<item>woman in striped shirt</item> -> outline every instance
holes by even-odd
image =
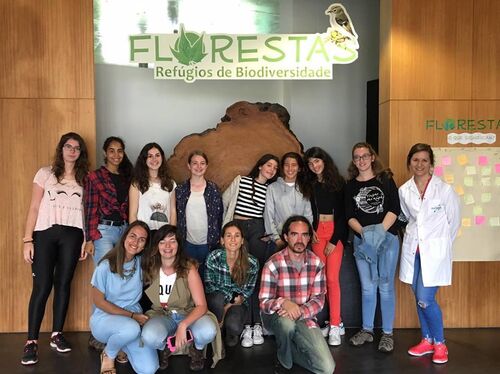
[[[256,257],[262,267],[269,256],[266,240],[271,239],[266,236],[263,218],[268,185],[276,180],[279,161],[277,157],[271,154],[266,154],[260,158],[247,176],[237,176],[223,194],[224,216],[224,224],[234,219],[239,223],[243,230],[243,234],[248,245],[249,253]],[[242,345],[247,348],[255,344],[263,344],[262,329],[260,319],[258,300],[260,277],[260,271],[254,292],[250,299],[250,310],[248,324],[242,333]],[[255,325],[251,329],[251,324]]]

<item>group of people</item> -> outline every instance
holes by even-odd
[[[191,370],[201,370],[205,367],[206,345],[211,344],[214,366],[225,354],[225,348],[239,344],[245,347],[264,344],[264,329],[275,335],[277,350],[276,370],[289,369],[295,363],[315,373],[332,373],[335,366],[328,345],[341,345],[342,325],[339,275],[349,228],[354,232],[353,249],[362,289],[362,329],[349,339],[352,345],[359,346],[374,340],[374,317],[379,293],[382,316],[382,334],[377,348],[383,353],[394,350],[393,325],[395,310],[394,281],[400,246],[398,232],[406,225],[400,259],[400,280],[412,285],[422,332],[422,341],[407,351],[413,357],[433,353],[433,363],[443,363],[448,360],[441,311],[435,297],[438,287],[451,284],[452,244],[458,230],[460,215],[458,198],[451,187],[432,174],[434,156],[430,145],[419,143],[410,148],[406,163],[413,177],[398,189],[388,168],[384,167],[374,149],[367,142],[354,145],[346,182],[329,154],[319,147],[309,148],[302,156],[294,152],[287,153],[280,159],[271,154],[263,154],[247,176],[238,175],[222,195],[214,182],[205,179],[209,158],[201,151],[193,151],[186,162],[191,177],[179,185],[170,177],[164,152],[156,142],[143,146],[134,167],[127,156],[123,139],[110,136],[103,144],[104,165],[89,174],[88,150],[82,138],[76,132],[61,136],[52,165],[36,172],[23,241],[24,260],[32,265],[33,288],[29,305],[28,337],[21,362],[26,366],[38,362],[38,337],[47,299],[53,286],[53,324],[50,345],[59,352],[70,352],[71,346],[62,333],[69,301],[70,285],[78,261],[93,255],[95,269],[92,280],[91,346],[101,347],[101,373],[115,374],[115,362],[130,362],[136,373],[153,373],[168,366],[169,356],[174,352],[189,353]]]

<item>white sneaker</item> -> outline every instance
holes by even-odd
[[[325,325],[322,329],[321,327],[321,332],[324,338],[327,338],[329,336],[330,326],[329,321],[325,321]]]
[[[330,329],[328,339],[328,344],[332,346],[337,346],[341,345],[340,330],[341,329],[337,326],[331,326]]]
[[[252,337],[252,329],[250,325],[246,325],[241,335],[241,343],[242,347],[248,348],[253,346],[254,343]]]
[[[340,322],[339,328],[340,330],[340,335],[343,336],[345,335],[345,328],[343,322]]]
[[[262,326],[259,324],[255,324],[253,328],[253,344],[256,345],[260,345],[264,343],[263,332]]]

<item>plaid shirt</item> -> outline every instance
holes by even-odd
[[[119,204],[117,197],[117,192],[114,184],[111,179],[109,171],[103,166],[89,174],[85,184],[84,197],[85,223],[85,237],[87,241],[92,241],[100,239],[101,235],[97,227],[100,219],[103,217],[111,215],[114,211],[118,211],[121,217],[124,221],[128,221],[128,195],[123,203]]]
[[[285,299],[288,299],[300,306],[301,314],[300,320],[305,320],[309,328],[316,327],[315,316],[322,310],[325,301],[326,287],[326,280],[324,266],[320,259],[310,250],[306,250],[305,255],[304,263],[300,271],[297,270],[289,254],[288,246],[286,248],[274,254],[266,263],[263,267],[260,294],[259,292],[260,307],[263,312],[268,314],[272,314],[280,309]]]
[[[205,291],[207,294],[217,292],[223,293],[225,297],[224,299],[226,304],[229,303],[234,292],[235,293],[243,295],[245,304],[247,304],[247,300],[253,293],[259,268],[258,262],[256,258],[249,254],[249,266],[247,274],[247,281],[241,286],[234,282],[231,276],[228,264],[227,263],[226,251],[223,249],[218,249],[211,252],[206,259],[205,280]]]

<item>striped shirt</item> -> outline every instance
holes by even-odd
[[[236,205],[234,214],[250,218],[258,218],[262,219],[265,205],[268,184],[260,184],[260,183],[247,176],[243,176],[240,181]]]

